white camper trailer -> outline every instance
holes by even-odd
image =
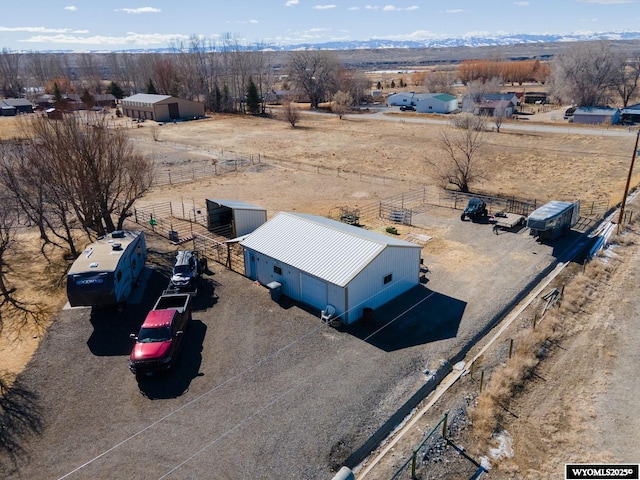
[[[147,251],[144,233],[140,231],[129,231],[119,230],[99,238],[93,243],[87,246],[71,267],[67,275],[67,296],[71,306],[98,306],[122,304],[126,301],[143,272],[147,256]]]

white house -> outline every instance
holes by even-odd
[[[387,97],[387,106],[396,106],[411,105],[415,106],[415,98],[413,98],[417,95],[413,92],[403,92],[399,93],[395,93],[391,94]]]
[[[416,111],[422,113],[433,113],[446,114],[454,112],[458,109],[458,102],[457,97],[444,93],[434,93],[432,94],[420,94],[415,96],[416,106]]]
[[[246,276],[265,285],[280,284],[282,294],[322,311],[330,304],[345,324],[350,324],[362,317],[364,308],[374,309],[393,299],[419,283],[421,247],[405,241],[326,218],[312,215],[281,212],[250,234],[240,242],[244,250]]]

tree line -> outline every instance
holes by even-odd
[[[348,95],[352,106],[368,98],[372,84],[362,72],[348,68],[340,62],[336,51],[314,50],[276,53],[259,44],[247,46],[231,35],[225,35],[220,42],[192,36],[188,41],[173,45],[169,53],[141,53],[115,52],[103,54],[19,53],[3,49],[0,53],[0,94],[7,98],[36,95],[44,92],[53,93],[55,84],[62,93],[77,93],[86,96],[111,92],[118,98],[136,93],[159,93],[203,102],[207,111],[263,113],[266,102],[280,100],[284,97],[309,101],[314,109],[319,103],[332,100],[338,90]],[[408,81],[431,92],[453,93],[456,81],[465,84],[490,82],[513,86],[531,82],[545,84],[554,100],[585,106],[617,104],[625,107],[636,98],[640,71],[640,52],[627,53],[607,41],[571,43],[548,63],[539,59],[508,61],[493,58],[462,61],[456,68],[443,68],[430,72],[415,72]],[[390,88],[408,85],[402,78]]]

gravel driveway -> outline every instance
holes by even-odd
[[[73,309],[62,311],[20,379],[34,393],[42,410],[43,432],[24,445],[30,456],[21,458],[19,471],[9,472],[7,478],[171,478],[327,478],[389,418],[426,381],[424,370],[435,361],[451,358],[576,238],[572,233],[555,246],[538,243],[524,231],[493,234],[489,225],[460,222],[458,211],[439,209],[423,215],[420,222],[442,229],[444,240],[461,245],[470,255],[441,259],[435,254],[425,255],[429,270],[424,284],[375,312],[373,322],[335,329],[321,324],[318,313],[288,301],[274,303],[267,289],[216,265],[203,292],[196,298],[193,322],[185,335],[184,349],[174,372],[166,376],[137,382],[126,366],[132,344],[128,333],[135,332],[166,283],[166,272],[152,267],[139,304],[127,305],[122,315],[110,310]]]

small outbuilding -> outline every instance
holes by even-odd
[[[579,107],[574,111],[573,118],[573,123],[588,124],[615,124],[619,123],[620,117],[620,110],[612,107]]]
[[[207,217],[207,222],[208,230],[229,238],[234,238],[243,236],[252,232],[267,221],[267,212],[264,208],[240,201],[233,200],[211,199],[206,199]]]
[[[282,294],[316,309],[335,312],[345,324],[353,323],[372,310],[379,307],[419,284],[421,246],[386,235],[318,216],[305,214],[281,212],[239,242],[244,249],[246,276],[265,285],[279,285]]]
[[[627,107],[621,110],[621,122],[625,124],[640,123],[640,103],[638,103]]]
[[[205,117],[205,107],[202,103],[174,97],[167,95],[145,94],[136,94],[122,100],[122,109],[125,116],[136,119],[153,120],[159,122],[167,122],[175,120],[181,120],[199,118]]]
[[[16,99],[8,99],[0,100],[0,108],[4,109],[5,107],[9,109],[13,109],[13,114],[20,113],[33,113],[33,105],[30,101],[23,98],[18,98]]]

